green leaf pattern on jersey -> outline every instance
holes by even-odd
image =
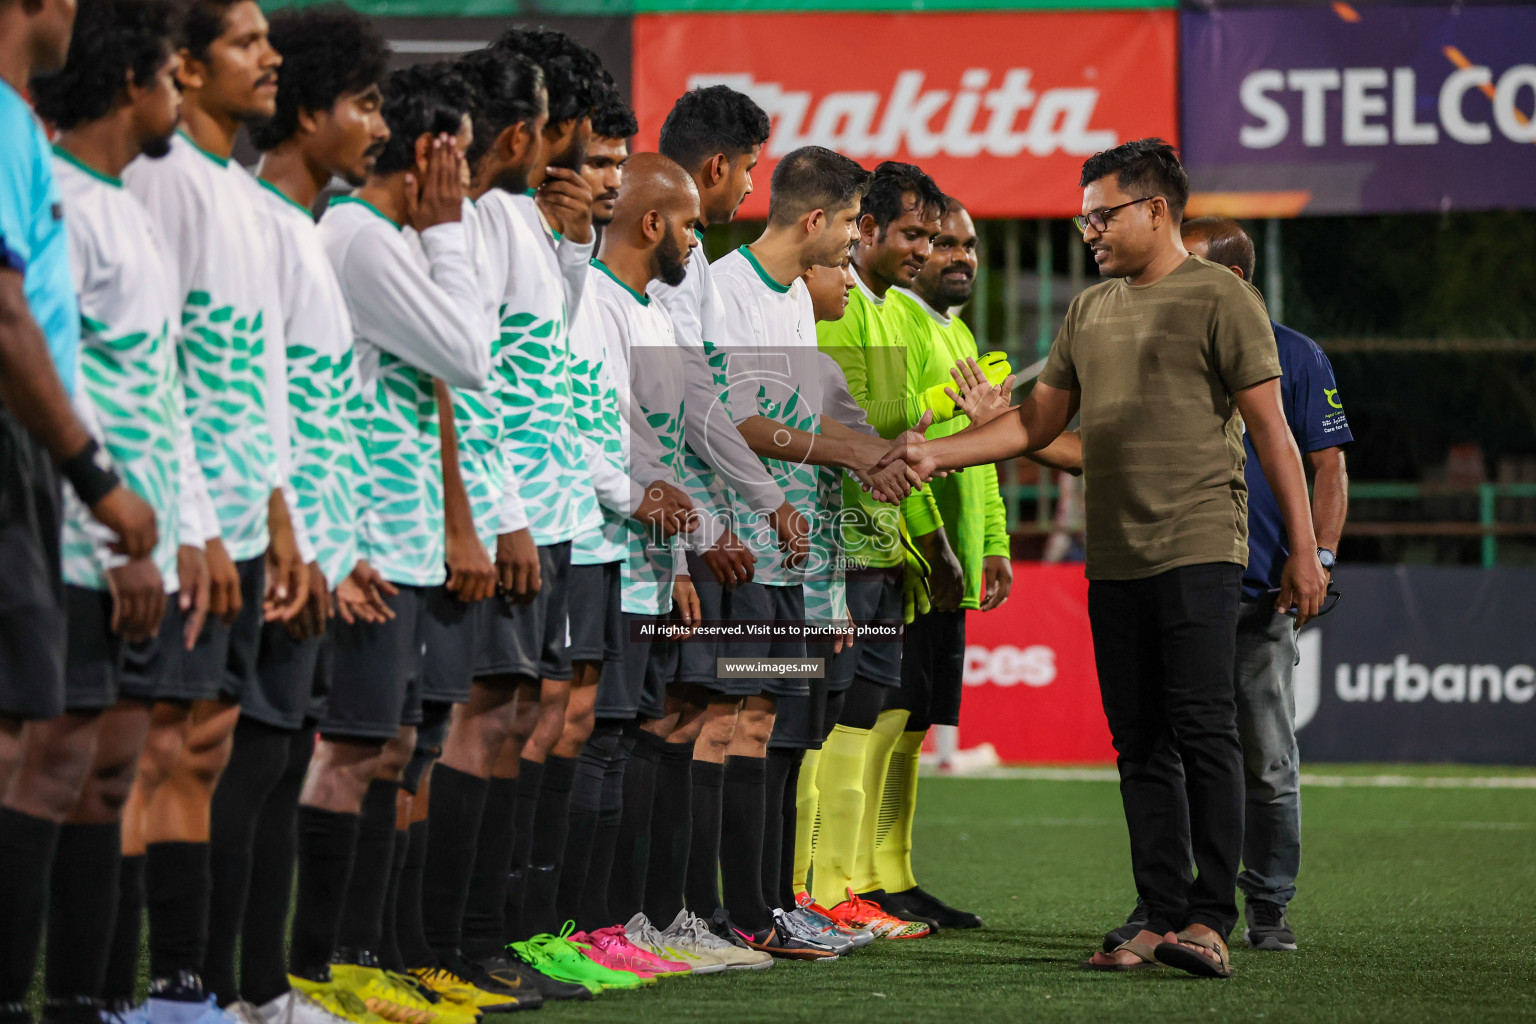
[[[517,474],[533,540],[541,546],[570,540],[601,522],[596,497],[581,455],[572,406],[568,327],[563,310],[559,317],[545,320],[526,312],[511,312],[504,305],[501,314],[501,359],[496,363],[503,382],[502,411],[507,438],[508,472]]]
[[[272,485],[275,454],[266,415],[265,336],[261,311],[245,315],[231,306],[216,306],[207,292],[189,292],[182,311],[182,332],[178,350],[179,367],[197,460],[203,470],[226,548],[232,559],[241,561],[261,555],[267,546],[267,504]]]
[[[362,554],[391,582],[417,586],[436,586],[446,579],[439,425],[432,378],[389,352],[380,352],[378,374],[369,396],[353,404],[355,428],[359,437],[368,483],[362,494]]]
[[[478,537],[494,557],[500,510],[506,475],[502,448],[503,412],[494,388],[479,391],[451,387],[461,475]],[[503,340],[499,336],[491,345],[492,366],[496,365],[502,356]]]
[[[704,509],[718,521],[731,515],[731,492],[712,467],[697,454],[691,443],[685,443],[681,465],[681,486],[698,507]],[[710,422],[721,428],[731,429],[728,381],[725,354],[718,346],[706,339],[703,344],[706,360],[713,373],[714,391],[723,407],[720,411],[724,416],[711,417]],[[733,521],[726,523],[734,529]]]
[[[755,580],[772,585],[784,585],[804,583],[805,573],[786,568],[773,530],[766,517],[747,508],[738,496],[735,503],[738,521],[748,525],[744,538],[757,560]],[[763,459],[764,465],[791,505],[800,511],[815,533],[821,525],[817,512],[817,466],[772,459]],[[781,403],[768,398],[766,385],[758,388],[758,414],[788,427],[815,434],[819,433],[819,413],[802,399],[798,387]]]
[[[159,530],[153,558],[163,577],[174,581],[178,543],[180,463],[175,444],[181,413],[175,390],[178,384],[168,323],[154,334],[141,331],[116,336],[108,325],[83,315],[79,376],[95,409],[105,446],[126,486],[146,500],[156,514]],[[91,538],[85,527],[86,509],[77,500],[70,500],[62,537],[63,576],[69,584],[103,591],[108,586]]]
[[[623,611],[633,614],[666,614],[672,608],[672,586],[677,556],[677,546],[674,540],[657,541],[645,526],[630,519],[625,521],[627,532],[627,557],[621,579],[621,602]],[[680,467],[680,452],[683,442],[683,403],[673,409],[651,410],[641,405],[642,414],[662,445],[661,462],[677,479]]]
[[[314,546],[319,567],[332,587],[350,572],[358,559],[359,511],[357,485],[361,469],[357,437],[347,411],[352,405],[358,390],[353,351],[349,346],[338,359],[299,343],[286,346],[291,443],[293,454],[291,480],[297,503],[297,514]]]
[[[621,465],[624,460],[618,393],[610,377],[601,373],[602,362],[577,357],[573,352],[570,367],[574,416],[578,434],[596,439],[606,457]],[[573,540],[573,554],[581,554],[584,564],[601,564],[626,558],[627,519],[605,506],[598,505],[603,520],[598,528],[585,531]]]

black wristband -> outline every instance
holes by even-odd
[[[110,459],[93,438],[76,454],[63,462],[61,469],[80,499],[88,508],[93,506],[122,482],[111,466]]]

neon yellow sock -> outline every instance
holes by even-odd
[[[819,794],[817,836],[813,852],[811,878],[813,897],[824,906],[831,907],[845,900],[844,889],[851,884],[865,802],[863,772],[871,731],[836,725],[820,751],[816,783]],[[802,767],[802,778],[807,774]]]
[[[888,892],[902,892],[916,885],[911,863],[912,833],[917,794],[919,757],[926,731],[905,731],[899,738],[891,757],[879,815],[874,856],[877,871]]]
[[[882,711],[872,732],[864,765],[863,784],[865,799],[852,884],[854,892],[860,894],[882,888],[882,881],[874,855],[876,837],[890,759],[909,716],[909,710],[902,709]]]
[[[805,751],[799,774],[796,795],[796,837],[792,875],[792,887],[795,895],[809,891],[807,886],[816,838],[819,791],[817,776],[821,751],[813,749]]]

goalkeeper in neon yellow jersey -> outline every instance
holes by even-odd
[[[935,606],[908,625],[903,650],[901,699],[909,714],[890,761],[873,860],[880,883],[911,911],[937,920],[942,927],[978,927],[981,919],[945,905],[918,886],[911,868],[912,823],[916,800],[918,752],[930,724],[958,725],[967,609],[994,610],[1007,599],[1012,580],[1005,512],[994,466],[966,469],[931,482],[945,531],[964,573],[963,595],[956,610]],[[909,287],[892,287],[887,310],[906,341],[913,388],[936,417],[927,437],[947,436],[994,417],[1009,406],[1013,377],[1001,352],[980,356],[969,328],[953,313],[971,297],[976,267],[976,231],[969,215],[957,201],[949,198],[928,260]],[[1081,448],[1077,433],[1069,432],[1035,455],[1036,462],[1080,474]]]

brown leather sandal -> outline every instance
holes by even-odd
[[[1199,977],[1226,979],[1233,975],[1229,951],[1224,941],[1217,937],[1196,936],[1187,930],[1176,933],[1177,943],[1164,942],[1157,945],[1154,951],[1154,956],[1158,962]],[[1213,951],[1218,959],[1212,959],[1191,946]]]
[[[1140,959],[1135,963],[1111,963],[1105,964],[1095,963],[1091,958],[1080,963],[1081,969],[1099,972],[1129,972],[1158,967],[1154,949],[1146,944],[1137,942],[1133,937],[1117,947],[1111,952],[1128,951]]]

